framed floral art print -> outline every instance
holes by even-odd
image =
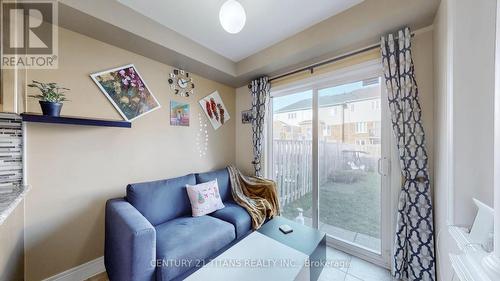
[[[128,121],[132,121],[148,113],[160,108],[160,104],[151,92],[133,64],[132,64],[92,74],[91,77],[100,89],[106,96],[124,119]]]

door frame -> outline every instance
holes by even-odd
[[[272,98],[305,91],[312,91],[313,135],[312,155],[313,167],[313,200],[312,204],[313,218],[313,227],[318,229],[319,219],[319,155],[319,138],[318,134],[319,120],[319,101],[318,94],[319,90],[350,83],[377,76],[381,78],[381,110],[382,114],[381,123],[381,138],[386,141],[381,142],[382,159],[381,192],[381,253],[379,254],[369,249],[343,241],[327,234],[327,244],[352,255],[387,268],[391,268],[392,238],[395,228],[395,212],[390,212],[397,207],[398,178],[390,171],[398,168],[399,163],[395,149],[395,143],[391,131],[390,115],[387,100],[387,93],[384,86],[382,66],[379,59],[376,59],[332,71],[271,88],[271,95],[268,107],[266,137],[266,154],[270,156],[266,158],[266,176],[273,177],[273,130],[272,126],[273,118]]]

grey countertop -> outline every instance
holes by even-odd
[[[29,186],[20,186],[13,188],[8,191],[0,187],[0,224],[1,226],[8,217],[17,206],[24,198],[26,194],[29,190]]]

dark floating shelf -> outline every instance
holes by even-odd
[[[21,113],[22,120],[26,122],[51,123],[56,124],[63,124],[80,125],[89,126],[112,127],[131,128],[131,122],[126,121],[122,121],[99,119],[94,119],[77,117],[65,116],[56,117],[48,116],[43,115],[35,113]]]

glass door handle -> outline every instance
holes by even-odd
[[[386,176],[387,174],[385,172],[385,165],[382,165],[386,163],[386,161],[383,161],[387,159],[384,157],[383,158],[379,158],[378,160],[377,167],[377,172],[382,176]]]

